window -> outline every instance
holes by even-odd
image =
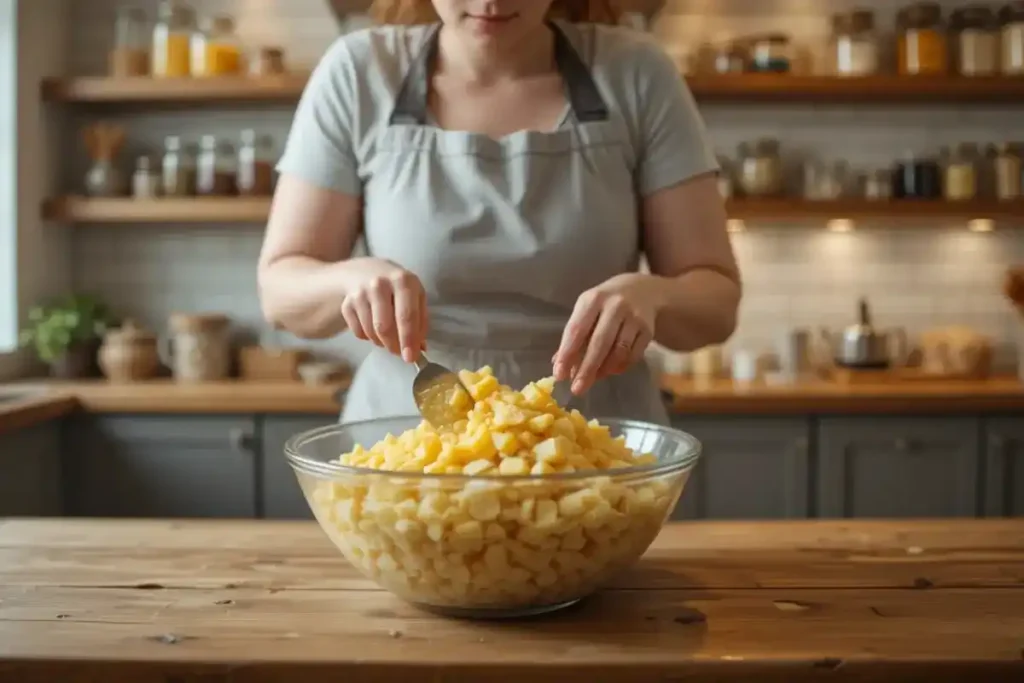
[[[18,314],[17,249],[17,163],[16,146],[17,124],[17,56],[16,52],[17,20],[17,0],[0,0],[0,353],[14,351],[17,343]]]

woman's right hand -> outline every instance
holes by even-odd
[[[370,342],[400,356],[408,363],[415,362],[425,345],[428,318],[426,296],[422,284],[416,275],[387,260],[363,257],[355,270],[352,284],[346,287],[347,293],[341,304],[341,312],[348,327],[356,337]]]

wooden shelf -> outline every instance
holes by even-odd
[[[704,102],[801,102],[825,104],[881,103],[902,104],[947,102],[962,104],[995,103],[1024,103],[1024,78],[998,77],[971,78],[955,77],[901,77],[888,75],[848,78],[767,74],[742,74],[731,76],[689,75],[687,82],[697,100]],[[48,79],[42,83],[42,96],[45,101],[84,104],[189,104],[297,102],[308,79],[308,73],[297,73],[279,77],[259,78],[168,79],[91,77],[64,79]]]
[[[944,220],[989,219],[999,221],[1015,221],[1024,226],[1024,200],[1011,202],[979,201],[956,203],[937,201],[881,201],[845,200],[812,202],[799,199],[738,200],[728,201],[727,208],[731,218],[755,221],[821,222],[832,219],[873,220],[897,220],[902,224],[926,224]],[[199,198],[139,200],[129,198],[97,199],[75,196],[69,196],[46,201],[41,215],[47,220],[71,223],[261,223],[267,220],[271,198]]]

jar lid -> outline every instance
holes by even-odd
[[[854,10],[849,14],[851,27],[854,32],[866,32],[874,30],[875,26],[875,15],[873,11],[869,10]]]
[[[1001,23],[1006,24],[1024,22],[1024,0],[1017,0],[1008,3],[1000,9],[998,17]]]
[[[230,321],[226,315],[218,313],[195,314],[183,313],[173,313],[169,319],[169,326],[172,331],[177,332],[196,332],[222,329],[228,325]]]
[[[934,26],[941,23],[942,19],[942,8],[937,2],[920,2],[906,7],[901,13],[903,19],[909,28],[926,28]]]
[[[157,336],[140,326],[134,319],[125,319],[120,328],[109,330],[105,336],[106,341],[118,343],[126,343],[141,342],[146,343],[155,342]]]
[[[982,29],[994,29],[996,24],[996,14],[990,7],[982,5],[971,5],[959,8],[953,11],[950,18],[950,22],[953,27],[960,30],[973,28]]]

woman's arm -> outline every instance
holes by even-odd
[[[656,303],[655,341],[675,351],[691,351],[707,345],[725,342],[735,329],[742,291],[740,275],[727,233],[724,203],[712,174],[704,175],[658,191],[646,197],[642,203],[642,218],[647,258],[651,273],[651,291]]]

